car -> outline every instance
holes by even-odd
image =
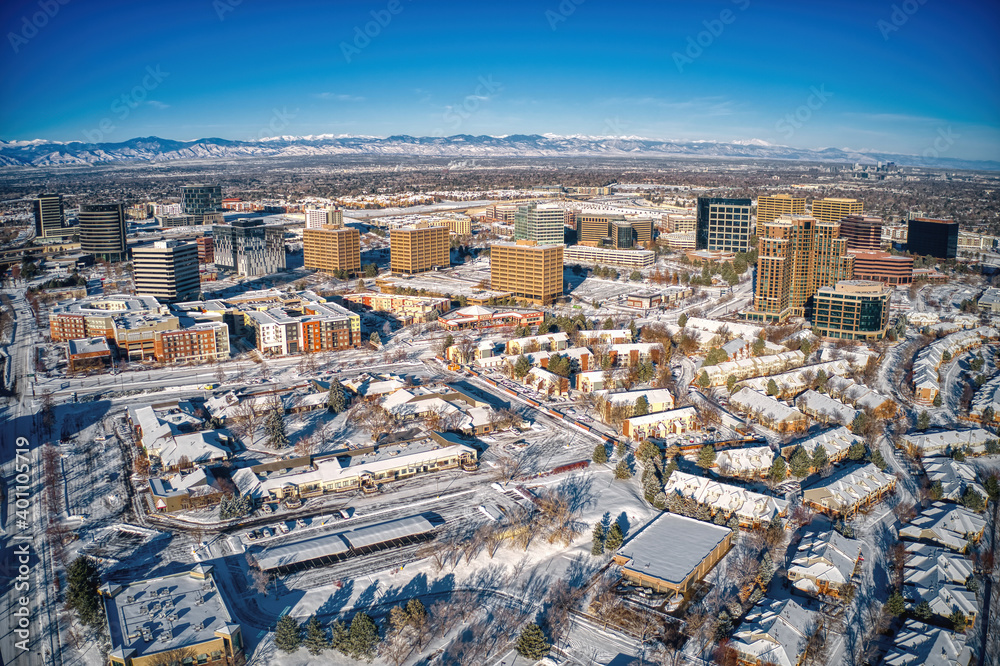
[[[270,528],[263,528],[262,533],[265,538],[269,538],[273,536],[273,534]]]
[[[246,533],[245,537],[249,540],[255,540],[258,538],[256,533],[254,531],[250,531]]]

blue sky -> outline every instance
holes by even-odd
[[[544,133],[731,141],[755,139],[807,148],[838,147],[918,154],[933,148],[942,157],[1000,160],[1000,3],[968,0],[881,1],[861,0],[645,2],[594,0],[511,0],[501,3],[377,0],[370,2],[227,0],[113,1],[37,0],[6,2],[0,12],[4,36],[0,89],[0,138],[119,141],[138,136],[247,139],[284,134],[426,135]]]

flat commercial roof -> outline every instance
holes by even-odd
[[[676,585],[682,584],[691,574],[731,532],[729,528],[670,513],[663,513],[644,527],[640,532],[626,542],[616,554],[630,560],[623,568]]]

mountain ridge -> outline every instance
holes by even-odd
[[[157,162],[174,160],[279,157],[323,155],[415,156],[432,157],[497,158],[580,156],[599,157],[669,157],[753,159],[871,164],[891,161],[901,166],[999,171],[1000,161],[909,155],[837,148],[806,149],[774,144],[758,139],[744,139],[728,142],[705,140],[665,140],[634,137],[566,136],[547,134],[513,134],[501,136],[459,134],[446,137],[419,137],[401,134],[384,137],[321,134],[304,136],[287,135],[249,140],[237,140],[209,137],[186,141],[154,137],[138,137],[119,142],[61,142],[42,139],[11,141],[0,140],[0,167],[39,167],[107,164],[121,162]]]

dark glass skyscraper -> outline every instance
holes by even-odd
[[[122,203],[110,204],[85,204],[80,206],[79,221],[79,233],[82,252],[92,254],[97,258],[113,261],[125,261],[127,252],[124,207]]]
[[[35,233],[37,238],[46,238],[61,237],[69,234],[65,229],[64,207],[61,195],[57,194],[43,194],[34,200]]]
[[[735,252],[750,252],[751,212],[752,201],[748,199],[735,199],[699,197],[697,209],[696,248],[700,250]]]
[[[922,218],[910,219],[908,225],[907,248],[910,253],[920,255],[927,255],[943,259],[953,258],[957,257],[959,223],[949,220]]]
[[[213,212],[222,209],[222,199],[221,186],[215,185],[194,184],[182,186],[181,199],[182,212],[186,215],[202,215],[208,212]]]

